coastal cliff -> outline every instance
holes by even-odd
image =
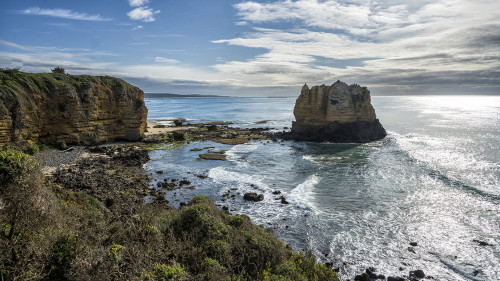
[[[0,145],[4,144],[51,143],[57,141],[62,141],[72,144],[88,145],[118,140],[140,140],[144,135],[146,128],[147,109],[144,102],[144,92],[120,79],[107,76],[69,75],[60,73],[25,73],[14,70],[0,70]]]
[[[362,143],[385,138],[386,132],[376,117],[375,111],[371,103],[370,93],[368,89],[355,84],[348,85],[340,80],[329,86],[323,85],[319,86],[315,86],[310,89],[307,85],[303,86],[300,96],[297,98],[294,110],[295,122],[293,122],[291,134],[293,139],[309,141],[352,142]]]

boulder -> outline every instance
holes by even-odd
[[[251,192],[249,193],[245,193],[244,196],[244,200],[250,201],[254,201],[256,202],[264,200],[264,195],[262,194],[257,195],[257,193]]]
[[[334,142],[351,142],[362,143],[381,139],[386,136],[386,132],[376,117],[375,111],[371,103],[370,91],[366,87],[362,87],[356,84],[351,85],[338,81],[330,86],[323,85],[319,86],[315,86],[310,89],[307,85],[303,86],[300,96],[297,98],[294,110],[294,114],[296,121],[292,123],[291,135],[293,139],[297,140],[321,142],[323,141]]]

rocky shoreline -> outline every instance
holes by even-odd
[[[278,141],[287,137],[279,134],[269,134],[266,129],[245,129],[230,127],[226,124],[222,125],[207,124],[195,125],[190,124],[183,126],[169,127],[165,132],[157,134],[150,134],[141,142],[118,144],[90,147],[75,147],[67,151],[52,150],[34,156],[43,168],[59,166],[48,175],[50,179],[62,187],[74,191],[82,191],[98,199],[113,213],[119,215],[133,215],[134,207],[146,203],[157,205],[167,209],[173,208],[165,198],[165,192],[182,188],[193,189],[197,188],[184,178],[168,178],[160,182],[152,182],[152,174],[147,174],[142,167],[149,159],[148,151],[154,149],[167,149],[177,147],[189,142],[200,142],[200,148],[191,150],[200,153],[200,159],[219,160],[225,160],[225,151],[214,151],[214,147],[201,147],[204,141],[214,141],[226,144],[239,144],[254,140]],[[426,277],[422,270],[410,271],[406,277],[387,277],[381,273],[376,273],[376,269],[369,268],[364,272],[356,276],[352,280],[390,280],[394,281],[409,280],[432,279],[431,275]],[[256,193],[241,194],[246,201],[258,201],[263,200],[263,195]],[[274,193],[282,204],[288,204],[286,198],[280,195],[280,191],[276,189]],[[222,201],[232,199],[236,194],[228,193],[222,195]],[[341,264],[326,263],[326,265],[339,272]],[[219,209],[229,213],[229,208],[220,204]],[[187,206],[189,202],[180,202],[180,208]],[[155,173],[168,173],[168,171],[159,170]],[[207,155],[216,155],[216,157],[207,157]],[[196,175],[202,178],[206,175]],[[156,126],[153,122],[149,126]]]

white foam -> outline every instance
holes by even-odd
[[[306,209],[311,208],[316,210],[317,209],[314,205],[313,199],[314,197],[314,187],[319,183],[319,179],[317,175],[313,175],[309,177],[303,182],[289,192],[287,199],[292,203],[302,208]]]
[[[208,173],[208,177],[212,178],[216,183],[223,183],[227,185],[227,189],[234,187],[237,187],[243,191],[247,189],[252,184],[260,188],[265,190],[269,190],[268,186],[264,183],[262,181],[259,176],[246,174],[227,170],[224,167],[221,166],[210,169]]]

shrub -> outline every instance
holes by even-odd
[[[51,68],[52,73],[65,74],[65,69],[60,67],[56,67],[52,69]]]
[[[108,257],[112,260],[114,261],[118,261],[120,259],[121,259],[123,248],[124,250],[124,246],[118,244],[114,244],[113,242],[113,244],[108,250]]]
[[[31,167],[36,166],[36,163],[30,159],[28,155],[20,151],[12,149],[7,148],[7,149],[0,150],[0,186],[4,187],[5,186],[10,183],[18,182],[23,174]]]
[[[179,281],[186,280],[186,273],[182,267],[176,264],[170,266],[163,264],[155,263],[153,267],[153,271],[150,273],[144,275],[143,280],[150,280],[171,281]]]
[[[26,149],[26,153],[30,154],[31,155],[35,154],[36,152],[40,151],[40,149],[38,145],[34,144],[30,146]]]
[[[54,147],[60,149],[60,150],[64,150],[68,148],[68,147],[65,141],[63,140],[58,140],[53,143],[53,145]]]
[[[52,248],[50,257],[46,266],[48,273],[48,280],[65,280],[64,276],[64,272],[68,269],[70,264],[76,256],[76,239],[74,235],[70,234],[60,236]]]

